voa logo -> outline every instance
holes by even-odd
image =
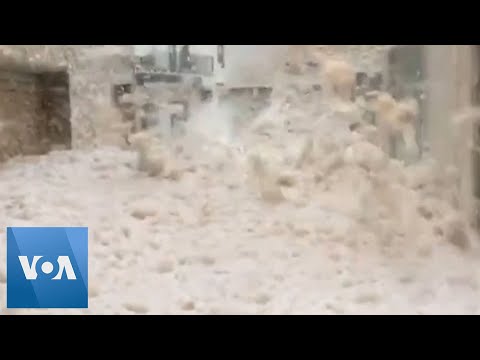
[[[58,256],[57,260],[58,268],[59,266],[58,273],[51,280],[62,280],[62,274],[65,273],[68,280],[77,280],[72,264],[68,256]],[[27,256],[18,256],[21,265],[24,273],[27,280],[36,280],[38,275],[36,268],[39,260],[43,258],[43,256],[34,256],[30,265],[29,261]],[[40,267],[41,271],[45,274],[51,274],[54,270],[54,265],[50,261],[45,261]]]
[[[13,227],[7,229],[7,308],[88,308],[88,228],[67,227],[25,228]]]

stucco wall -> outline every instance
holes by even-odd
[[[428,45],[426,47],[427,95],[426,101],[427,105],[427,138],[430,144],[432,152],[441,162],[450,163],[454,161],[452,150],[453,140],[451,129],[451,120],[453,115],[461,109],[471,105],[472,93],[477,70],[473,63],[473,50],[471,46],[461,45]]]
[[[467,45],[427,45],[425,55],[427,82],[426,102],[427,106],[427,121],[426,136],[431,149],[431,154],[443,168],[453,164],[459,170],[460,176],[458,186],[460,206],[465,210],[469,218],[473,220],[476,215],[478,205],[473,195],[472,182],[473,178],[472,169],[472,135],[473,131],[472,124],[468,122],[461,124],[454,125],[452,119],[458,112],[472,105],[472,91],[478,76],[478,68],[475,64],[474,47]]]
[[[225,45],[225,68],[217,71],[217,81],[222,82],[228,87],[259,86],[272,86],[276,70],[285,58],[288,45]]]
[[[97,143],[99,139],[103,137],[102,131],[115,131],[116,125],[106,126],[105,122],[120,122],[120,117],[115,117],[116,111],[112,99],[112,84],[131,83],[133,75],[127,51],[99,56],[87,55],[80,59],[70,73],[70,97],[72,113],[71,117],[72,129],[72,146],[77,148],[91,146]],[[113,134],[107,134],[110,139]]]

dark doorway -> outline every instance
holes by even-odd
[[[43,131],[51,146],[56,147],[62,147],[66,149],[71,149],[71,144],[72,140],[71,133],[71,125],[70,118],[71,114],[69,88],[69,77],[68,72],[49,72],[38,74],[38,80],[40,87],[40,93],[45,119],[45,123]]]

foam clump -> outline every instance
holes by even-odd
[[[372,144],[368,142],[363,141],[353,144],[346,149],[344,153],[344,159],[345,164],[352,164],[363,167],[368,170],[374,171],[378,171],[383,169],[388,165],[388,160],[384,153],[379,148]]]
[[[435,219],[442,221],[456,212],[453,185],[458,183],[458,169],[453,168],[443,169],[435,162],[427,158],[418,161],[419,150],[416,140],[415,124],[419,111],[418,102],[412,98],[394,99],[389,93],[378,91],[369,93],[363,101],[352,101],[350,95],[355,84],[354,67],[337,55],[334,59],[319,57],[324,78],[318,78],[331,88],[330,100],[319,98],[315,108],[300,91],[301,87],[295,93],[293,84],[301,84],[301,72],[291,78],[291,85],[284,78],[282,86],[289,87],[288,97],[274,99],[275,103],[253,122],[250,134],[259,132],[269,135],[260,139],[249,135],[245,138],[262,145],[254,145],[248,161],[264,199],[274,198],[289,202],[289,197],[285,197],[287,188],[292,189],[302,197],[362,220],[371,219],[363,223],[381,238],[390,233],[398,239],[416,234],[434,234]],[[468,234],[460,231],[467,225],[461,222],[454,222],[441,231],[451,244],[466,249]],[[364,120],[362,115],[366,110],[375,113],[376,125]],[[384,219],[384,229],[379,232],[375,224],[376,217]],[[392,142],[396,142],[397,158],[392,158],[390,147]],[[307,136],[298,136],[304,128],[311,128]]]
[[[179,170],[176,165],[175,159],[170,149],[164,144],[163,145],[160,139],[148,132],[144,131],[132,135],[129,140],[136,151],[138,155],[137,164],[137,168],[139,171],[147,173],[150,177],[163,177],[172,180],[179,180],[181,175]]]
[[[260,194],[261,198],[270,203],[275,203],[283,201],[284,197],[280,185],[278,181],[280,176],[283,160],[282,154],[271,147],[263,146],[258,146],[250,151],[247,156],[249,178]]]
[[[356,81],[356,76],[355,69],[346,61],[342,59],[326,59],[323,64],[324,73],[332,93],[345,102],[351,101],[354,88]]]

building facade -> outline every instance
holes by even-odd
[[[427,82],[426,101],[426,140],[429,145],[432,156],[444,167],[452,165],[458,169],[460,175],[458,185],[460,207],[465,210],[470,221],[475,225],[479,226],[480,195],[478,190],[480,179],[480,150],[478,140],[480,120],[475,113],[465,114],[462,119],[458,116],[473,106],[478,106],[479,73],[480,75],[478,45],[425,45],[425,65]]]
[[[113,112],[115,106],[112,100],[112,90],[113,84],[132,81],[131,57],[133,51],[132,46],[86,45],[79,46],[57,45],[0,45],[0,161],[19,154],[41,154],[58,145],[68,148],[80,148],[93,146],[97,143],[100,129],[104,124],[104,114]],[[113,116],[111,121],[116,121]]]

